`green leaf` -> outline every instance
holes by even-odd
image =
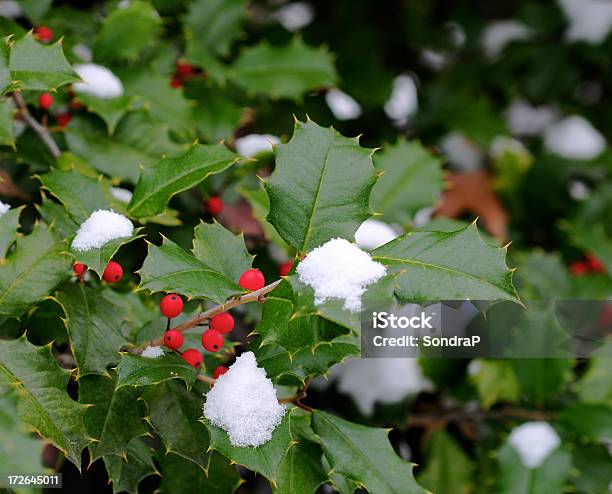
[[[232,461],[262,475],[272,482],[276,482],[277,469],[285,454],[290,446],[292,440],[289,430],[290,414],[286,413],[282,421],[273,432],[272,437],[269,441],[262,445],[257,447],[236,447],[231,445],[229,438],[226,432],[219,428],[210,424],[205,420],[204,422],[208,430],[210,438],[210,448],[218,451],[227,458]]]
[[[185,36],[187,40],[186,58],[199,62],[206,61],[213,55],[227,56],[232,43],[240,36],[241,28],[246,15],[246,0],[196,0],[190,4],[188,13],[185,19]]]
[[[174,158],[163,158],[156,164],[143,170],[128,208],[130,215],[136,218],[149,217],[163,212],[171,197],[178,193],[189,189],[197,185],[211,175],[222,172],[237,161],[238,157],[221,144],[211,145],[197,144],[184,154]]]
[[[137,438],[129,443],[127,450],[127,458],[125,459],[116,455],[108,455],[104,457],[104,461],[113,490],[113,493],[126,492],[133,494],[138,494],[138,485],[142,479],[151,475],[159,474],[154,466],[150,449],[141,439]]]
[[[54,195],[64,206],[70,215],[77,223],[81,223],[87,219],[93,211],[100,209],[109,209],[109,202],[107,197],[104,193],[101,177],[95,178],[88,177],[83,175],[74,169],[67,171],[63,171],[56,169],[51,169],[49,172],[38,177],[43,187]]]
[[[580,436],[602,441],[606,438],[612,437],[612,407],[604,404],[580,403],[576,403],[564,409],[559,416],[559,420],[563,423],[574,433]]]
[[[121,331],[123,321],[127,316],[125,310],[105,297],[105,290],[95,289],[80,283],[67,283],[61,287],[56,296],[66,315],[65,325],[68,332],[72,350],[77,364],[79,377],[89,374],[98,374],[107,375],[107,367],[118,362],[120,358],[119,351],[126,341]]]
[[[566,229],[569,230],[572,243],[586,252],[595,255],[604,265],[607,273],[612,273],[612,241],[606,232],[603,224],[578,224],[566,225]]]
[[[425,493],[424,489],[418,486],[413,477],[411,464],[400,459],[393,450],[388,440],[388,430],[372,428],[352,423],[330,414],[320,411],[314,411],[312,418],[314,431],[320,438],[324,453],[334,471],[364,486],[366,490],[379,494],[392,493],[402,494],[419,493]]]
[[[298,37],[294,37],[286,46],[272,46],[264,42],[244,50],[232,66],[229,72],[230,78],[249,92],[267,94],[274,98],[281,98],[298,99],[307,92],[320,87],[331,86],[336,83],[337,76],[330,53],[324,47],[314,48],[307,45]]]
[[[69,259],[63,252],[65,248],[64,243],[57,243],[49,230],[40,224],[36,224],[31,234],[27,236],[17,238],[15,248],[7,257],[5,263],[0,271],[0,315],[17,317],[29,309],[37,302],[45,298],[58,283],[69,275],[70,265]]]
[[[205,470],[175,454],[169,453],[163,457],[159,458],[162,476],[162,480],[159,491],[166,494],[197,492],[208,494],[233,494],[242,482],[236,467],[232,465],[219,453],[213,452],[209,457]]]
[[[286,242],[304,253],[336,237],[352,239],[359,225],[370,216],[369,195],[376,178],[371,157],[373,151],[360,147],[358,138],[345,138],[332,128],[321,127],[309,119],[306,123],[296,122],[294,134],[289,143],[275,146],[276,170],[264,184],[270,198],[270,210],[268,218]]]
[[[578,383],[577,391],[581,401],[589,403],[602,403],[612,407],[612,382],[609,378],[612,372],[612,339],[608,337],[603,346],[594,353],[592,358],[585,373]]]
[[[478,371],[472,378],[475,384],[483,408],[487,409],[496,403],[502,401],[513,403],[518,402],[520,396],[519,385],[512,364],[505,360],[481,360],[475,361],[478,365]]]
[[[54,90],[60,86],[81,80],[66,59],[63,53],[61,41],[46,46],[35,41],[32,32],[16,41],[12,47],[9,62],[9,66],[13,83],[18,88],[24,90]]]
[[[66,239],[74,235],[79,228],[79,224],[74,221],[70,215],[66,214],[66,210],[64,206],[45,197],[43,197],[42,204],[35,206],[40,214],[42,219],[47,226],[53,225],[54,232],[56,232],[59,239]]]
[[[0,39],[0,93],[4,93],[8,89],[12,89],[13,82],[11,76],[9,65],[10,53],[9,38]]]
[[[385,146],[382,151],[374,155],[374,165],[379,172],[383,172],[372,189],[371,204],[376,212],[382,213],[385,221],[406,224],[410,223],[415,213],[421,208],[433,205],[437,197],[442,191],[444,185],[441,160],[433,155],[417,141],[409,142],[401,138],[393,145]]]
[[[200,395],[187,390],[183,384],[175,381],[169,381],[147,389],[143,397],[148,407],[148,421],[158,434],[166,448],[166,453],[174,453],[188,460],[206,471],[210,458],[208,451],[208,434],[206,428],[197,419],[201,418],[203,401]]]
[[[104,20],[101,28],[96,37],[94,45],[94,51],[97,59],[104,60],[135,59],[144,48],[153,44],[156,40],[161,19],[151,4],[136,0],[132,0],[125,8],[116,8]]]
[[[13,122],[13,117],[14,109],[13,102],[7,98],[0,99],[0,145],[7,145],[15,148],[15,140]]]
[[[66,390],[71,373],[60,368],[51,354],[51,345],[36,347],[29,343],[24,336],[18,340],[0,341],[0,384],[5,384],[15,388],[19,394],[18,410],[21,420],[27,424],[65,453],[66,457],[79,468],[81,464],[81,452],[89,443],[83,423],[86,407],[72,400]]]
[[[24,207],[20,207],[18,208],[13,208],[0,216],[0,262],[4,259],[8,248],[12,244],[16,237],[19,224],[19,220],[20,214]]]
[[[104,120],[108,128],[108,133],[112,135],[116,129],[117,125],[122,118],[132,107],[132,102],[133,98],[129,96],[121,96],[113,98],[106,98],[102,99],[86,93],[79,93],[78,98],[85,106],[88,111],[97,115]]]
[[[79,379],[79,401],[84,404],[92,405],[85,415],[84,421],[87,431],[95,441],[89,446],[92,462],[99,458],[110,454],[114,454],[125,457],[128,453],[128,443],[133,439],[146,434],[142,411],[137,400],[140,396],[140,388],[129,386],[116,388],[117,376],[113,373],[112,378],[101,376],[87,376]]]
[[[505,249],[487,245],[480,236],[474,223],[465,228],[454,232],[415,232],[404,235],[378,248],[371,253],[374,260],[386,265],[389,273],[400,273],[398,286],[395,293],[398,299],[412,301],[437,300],[518,300],[518,296],[512,284],[512,271],[507,268],[505,261]]]
[[[139,273],[141,280],[139,288],[146,288],[153,292],[163,291],[179,293],[191,298],[205,298],[221,304],[229,297],[243,290],[224,274],[217,271],[192,255],[165,237],[161,246],[149,245],[149,252]]]
[[[192,117],[196,126],[203,137],[209,142],[217,142],[223,139],[227,139],[231,138],[238,127],[245,111],[244,106],[230,99],[228,92],[216,87],[202,86],[198,86],[196,95],[197,99],[197,104],[192,111]],[[190,92],[190,96],[195,97]]]
[[[20,4],[24,11],[27,17],[35,24],[40,22],[44,17],[47,13],[52,4],[53,0],[21,0]]]
[[[474,466],[463,450],[450,435],[443,430],[438,430],[431,435],[425,464],[425,468],[418,476],[419,483],[433,492],[467,494],[473,491],[473,482]]]
[[[184,361],[182,358],[175,354],[167,354],[161,357],[152,359],[130,354],[124,354],[117,368],[118,376],[117,387],[128,386],[146,386],[161,383],[173,379],[181,379],[190,387],[195,381],[197,373],[195,369]]]
[[[222,273],[232,280],[238,280],[243,272],[251,268],[253,257],[248,251],[245,244],[243,235],[235,235],[215,220],[213,223],[208,223],[202,222],[194,229],[193,250],[195,257],[220,273]]]

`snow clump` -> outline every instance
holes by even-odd
[[[85,251],[101,247],[108,242],[115,239],[129,237],[133,234],[134,227],[130,220],[122,215],[110,210],[97,210],[92,213],[87,220],[82,223],[72,243],[72,248],[78,251]]]
[[[534,136],[539,135],[558,118],[558,111],[553,107],[544,105],[535,107],[530,105],[528,102],[522,99],[515,99],[504,113],[507,124],[513,134],[517,135]]]
[[[110,187],[109,191],[112,197],[118,201],[127,204],[131,201],[132,197],[132,192],[127,189],[122,188],[118,187]]]
[[[152,359],[161,357],[165,354],[162,348],[158,346],[147,346],[143,351],[141,355],[141,356]]]
[[[273,152],[273,145],[280,143],[280,139],[274,135],[266,134],[261,135],[259,134],[251,134],[246,136],[236,139],[235,144],[236,150],[241,156],[249,158],[264,152]]]
[[[482,44],[487,55],[492,58],[497,57],[504,49],[510,43],[527,39],[531,36],[531,30],[524,24],[518,21],[510,20],[491,22],[485,29],[482,38]]]
[[[83,93],[92,95],[101,99],[106,99],[115,98],[123,95],[123,86],[120,80],[107,68],[93,63],[75,64],[74,69],[83,81],[78,82],[73,85],[74,90],[78,93]]]
[[[230,442],[235,447],[259,446],[264,444],[270,440],[275,429],[281,422],[286,409],[279,403],[271,380],[267,378],[265,370],[258,367],[255,355],[250,351],[239,356],[228,371],[217,379],[215,384],[207,394],[203,409],[205,417],[214,425],[223,428],[228,434]]]
[[[311,5],[305,2],[293,2],[283,6],[276,12],[275,17],[283,27],[289,31],[294,32],[310,24],[314,18],[314,11]]]
[[[569,27],[565,34],[566,38],[571,41],[583,41],[594,44],[598,44],[604,41],[612,27],[612,3],[607,0],[559,0],[559,3],[569,22]]]
[[[360,104],[350,96],[337,88],[333,88],[326,93],[325,98],[327,104],[336,119],[343,121],[346,120],[357,119],[361,114],[362,112]]]
[[[358,312],[361,308],[361,297],[366,290],[367,286],[379,280],[386,272],[386,266],[374,261],[369,255],[358,247],[344,239],[337,238],[331,240],[309,252],[304,260],[298,264],[297,270],[300,281],[314,289],[315,295],[315,304],[319,305],[330,299],[345,299],[344,308],[352,312]]]
[[[373,250],[387,243],[396,238],[398,235],[393,228],[384,222],[372,219],[368,219],[362,223],[355,234],[355,240],[359,247],[368,250]]]
[[[606,144],[604,137],[591,125],[589,121],[582,117],[577,115],[573,115],[567,117],[552,125],[545,131],[544,140],[545,147],[550,151],[563,157],[568,159],[587,160],[594,159],[604,151]]]
[[[1,200],[0,202],[0,217],[1,217],[11,209],[11,207],[9,204],[3,203]]]
[[[546,422],[526,422],[512,430],[509,436],[508,441],[518,454],[524,466],[528,468],[537,468],[541,466],[549,455],[560,445],[560,438],[554,429]]]
[[[417,88],[414,80],[410,75],[404,74],[394,78],[390,99],[384,104],[384,110],[387,115],[396,125],[401,126],[405,125],[410,117],[418,110],[418,103]]]

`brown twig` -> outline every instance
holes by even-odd
[[[47,128],[40,123],[30,114],[26,104],[22,96],[19,92],[14,92],[12,95],[18,110],[19,117],[31,128],[36,132],[48,149],[52,156],[56,159],[60,156],[61,152],[59,148]]]
[[[408,427],[426,427],[436,423],[447,423],[452,422],[456,423],[465,422],[481,422],[489,420],[523,419],[537,421],[547,421],[555,418],[556,414],[549,412],[508,407],[494,410],[464,410],[460,409],[444,410],[438,412],[412,413],[408,419]]]
[[[184,332],[201,324],[218,314],[247,303],[257,301],[261,301],[265,295],[272,291],[282,280],[278,280],[265,286],[259,290],[234,298],[223,304],[214,307],[179,325],[172,329],[180,332]],[[161,346],[164,342],[163,335],[147,344],[153,346]]]
[[[211,386],[215,384],[216,380],[212,378],[202,374],[198,374],[196,379],[207,383],[211,385]]]

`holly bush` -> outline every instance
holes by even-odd
[[[365,289],[362,299],[382,304],[451,300],[494,300],[526,307],[534,299],[608,300],[612,294],[611,152],[604,139],[612,134],[608,114],[610,37],[575,34],[582,16],[606,16],[587,3],[579,12],[551,2],[394,2],[384,5],[367,1],[293,2],[230,0],[132,0],[97,2],[27,0],[0,3],[0,198],[0,483],[8,488],[7,475],[63,472],[65,491],[161,492],[396,493],[604,493],[611,486],[612,389],[609,336],[588,359],[579,358],[359,360],[361,317],[333,297],[323,301],[296,271],[306,255],[335,238],[353,241],[360,225],[372,216],[391,225],[399,237],[389,243],[376,232],[370,257],[385,266],[386,275]],[[203,416],[204,395],[222,384],[236,357],[250,351],[265,371],[286,411],[269,439],[259,446],[236,446],[226,432]],[[539,464],[528,464],[513,438],[523,422],[548,423],[556,441]],[[106,235],[90,216],[99,210],[116,212],[135,227],[82,250],[76,234]],[[542,129],[569,115],[581,115],[594,133],[575,141],[575,128],[556,141]],[[557,326],[555,313],[546,318],[519,322],[542,334]],[[501,43],[489,28],[502,20],[513,34]],[[612,315],[605,305],[598,322],[610,330]],[[541,435],[532,432],[531,450],[547,448]],[[597,152],[584,151],[585,139]]]

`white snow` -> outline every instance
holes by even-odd
[[[131,201],[132,197],[132,192],[127,189],[122,188],[118,187],[110,187],[109,191],[112,197],[118,201],[127,204]]]
[[[153,358],[152,359],[161,357],[165,354],[164,353],[163,349],[159,346],[147,346],[143,351],[141,355],[142,357],[151,358]]]
[[[204,416],[213,424],[225,430],[228,434],[231,444],[238,447],[259,446],[269,441],[275,428],[280,424],[286,409],[279,403],[271,380],[266,377],[265,370],[258,367],[255,355],[250,351],[239,356],[226,374],[221,375],[206,396],[206,400],[204,404]]]
[[[513,134],[529,136],[535,136],[539,135],[558,118],[558,111],[554,108],[550,106],[540,106],[536,107],[532,106],[526,101],[522,99],[515,99],[505,111],[505,116],[507,124]]]
[[[123,95],[123,86],[120,80],[107,68],[93,63],[75,64],[73,67],[83,81],[78,82],[73,85],[74,90],[78,93],[85,93],[103,99],[108,99],[118,97]]]
[[[530,29],[523,23],[515,20],[503,20],[493,22],[487,25],[482,36],[482,44],[486,53],[489,57],[493,58],[499,55],[507,45],[513,42],[528,39],[532,33]]]
[[[481,361],[478,359],[472,359],[468,365],[467,370],[468,375],[473,377],[477,375],[480,372],[481,368]]]
[[[546,422],[526,422],[512,430],[508,438],[508,442],[517,452],[524,466],[528,468],[537,468],[541,466],[549,455],[560,445],[560,438],[554,429]]]
[[[23,16],[23,10],[17,1],[11,0],[2,0],[0,3],[0,17],[13,18],[17,18]]]
[[[446,53],[428,48],[421,49],[420,56],[422,63],[432,70],[438,72],[444,70],[449,64],[451,60],[450,56]]]
[[[481,168],[483,164],[483,154],[478,146],[467,138],[466,136],[459,132],[451,132],[443,137],[440,146],[447,157],[450,164],[456,169],[463,171],[473,171]]]
[[[361,308],[361,297],[366,290],[367,286],[379,280],[386,272],[385,266],[372,260],[368,253],[344,239],[337,238],[331,240],[309,252],[303,261],[298,264],[297,271],[300,281],[313,288],[315,293],[315,304],[319,305],[330,299],[344,299],[344,308],[352,312],[358,312]]]
[[[92,62],[93,56],[91,48],[83,44],[77,44],[72,48],[72,52],[77,56],[84,62]]]
[[[418,105],[417,88],[414,80],[410,75],[404,74],[396,77],[394,80],[390,97],[384,106],[384,110],[387,115],[396,125],[401,126],[406,124],[409,117],[417,111]]]
[[[129,219],[122,215],[110,210],[97,210],[92,213],[87,220],[82,223],[72,243],[72,248],[79,251],[86,251],[95,248],[101,247],[111,240],[132,236],[133,230],[133,225]]]
[[[11,209],[11,207],[9,204],[3,203],[1,200],[0,202],[0,217],[1,217]]]
[[[368,359],[352,358],[332,368],[330,379],[337,379],[339,392],[351,396],[362,413],[367,416],[373,415],[375,403],[392,404],[399,402],[405,398],[433,388],[431,382],[424,377],[416,358],[372,358]]]
[[[507,153],[527,158],[531,157],[530,153],[521,141],[505,135],[496,135],[493,139],[490,145],[489,153],[495,158],[499,158]]]
[[[560,5],[568,20],[569,24],[568,28],[565,34],[566,38],[571,41],[583,41],[595,44],[601,43],[607,36],[612,26],[612,3],[608,0],[558,0]]]
[[[589,160],[595,158],[601,154],[605,148],[606,144],[604,137],[584,118],[578,115],[572,115],[565,118],[547,128],[544,135],[544,142],[545,146],[548,150],[565,158],[583,160]]]
[[[273,145],[280,143],[280,139],[276,136],[268,134],[251,134],[246,136],[236,139],[235,144],[236,150],[241,156],[249,158],[264,152],[273,152]]]
[[[372,250],[391,241],[396,238],[398,235],[393,228],[384,222],[372,219],[367,219],[359,227],[355,234],[355,241],[361,249]]]
[[[413,219],[414,226],[418,227],[422,227],[429,223],[435,211],[435,207],[424,207],[416,212]]]
[[[361,107],[357,101],[347,94],[336,88],[332,88],[326,93],[325,98],[327,104],[336,119],[341,121],[355,119],[361,115],[362,111]]]
[[[312,6],[305,2],[292,2],[283,6],[276,12],[275,17],[283,27],[289,31],[294,32],[310,24],[314,18],[314,11]]]
[[[571,198],[577,201],[583,201],[589,198],[591,192],[589,187],[586,183],[581,180],[571,180],[568,188],[568,192]]]

